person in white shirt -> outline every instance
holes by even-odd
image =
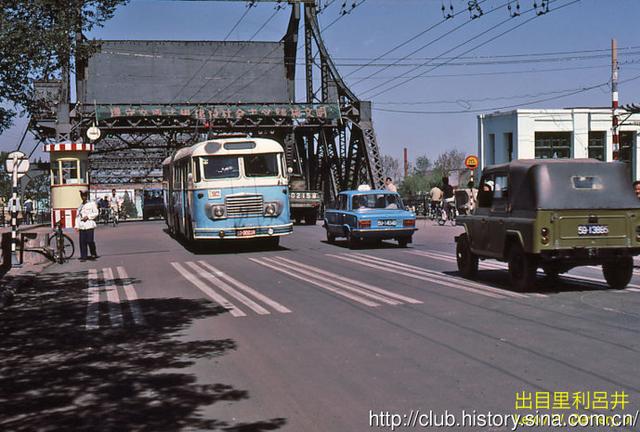
[[[86,261],[87,259],[94,260],[98,257],[96,251],[96,247],[94,237],[94,229],[96,228],[96,224],[95,220],[99,213],[95,202],[90,200],[88,191],[80,191],[82,202],[81,206],[78,209],[76,219],[76,227],[79,232],[80,260],[82,262]],[[87,246],[91,254],[91,256],[87,256]]]

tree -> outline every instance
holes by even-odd
[[[430,159],[425,155],[421,156],[419,156],[416,160],[415,164],[414,173],[422,175],[428,175],[429,173],[432,169],[432,163]]]
[[[128,192],[125,192],[123,201],[122,206],[122,210],[124,214],[125,214],[127,218],[134,218],[138,217],[137,209]]]
[[[404,178],[400,185],[399,190],[400,194],[404,197],[413,197],[425,194],[429,192],[430,188],[429,182],[429,178],[425,176],[418,174],[413,174]]]
[[[440,154],[436,160],[434,164],[434,168],[442,173],[442,174],[447,176],[453,171],[464,169],[465,154],[455,149]]]
[[[383,170],[383,174],[384,178],[391,177],[394,181],[398,181],[401,176],[401,172],[399,160],[389,155],[383,155],[382,158]]]
[[[11,125],[16,114],[32,114],[38,110],[37,102],[33,98],[32,84],[34,79],[59,79],[65,60],[86,57],[97,48],[97,43],[80,38],[79,33],[89,31],[112,17],[118,5],[126,3],[127,0],[0,0],[0,134]],[[81,40],[76,45],[76,39]]]

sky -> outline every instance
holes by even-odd
[[[455,148],[469,155],[477,152],[477,114],[519,108],[607,107],[611,105],[610,79],[611,75],[610,54],[611,38],[618,40],[620,104],[640,103],[640,29],[637,23],[640,12],[640,0],[550,0],[547,14],[523,13],[533,8],[534,0],[477,0],[484,14],[471,20],[466,0],[347,0],[348,14],[341,15],[343,0],[320,0],[329,5],[318,15],[325,43],[347,84],[361,100],[372,100],[374,109],[373,122],[382,153],[401,159],[403,147],[408,148],[410,161],[423,154],[434,159],[442,152]],[[283,8],[268,22],[276,3],[256,3],[233,31],[229,33],[248,8],[245,2],[215,1],[132,0],[119,8],[113,18],[87,36],[99,39],[221,40],[247,40],[267,22],[254,40],[277,41],[285,34],[290,7]],[[24,120],[19,120],[13,128],[0,135],[0,150],[14,150],[24,130]],[[519,3],[521,16],[511,17],[506,7],[509,2],[514,12]],[[298,70],[298,97],[302,96],[303,72]],[[454,17],[445,20],[441,8],[444,3],[447,13],[453,8]],[[413,38],[410,42],[378,59],[381,55]],[[22,147],[30,150],[32,144],[28,139]],[[536,0],[539,12],[541,0]]]

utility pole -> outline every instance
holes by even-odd
[[[611,39],[612,71],[611,77],[612,101],[612,132],[613,154],[613,160],[615,161],[619,160],[619,134],[618,129],[619,121],[617,113],[619,103],[618,94],[618,72],[617,49],[617,43],[616,39]]]
[[[408,151],[406,147],[404,149],[404,161],[403,159],[404,165],[404,177],[405,179],[408,175],[408,170],[409,166],[408,159]]]

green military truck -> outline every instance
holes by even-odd
[[[290,208],[291,218],[298,224],[302,223],[302,219],[308,225],[315,225],[321,213],[323,198],[321,191],[311,190],[307,190],[305,181],[303,177],[292,175],[289,180]]]
[[[627,170],[623,163],[607,163],[586,159],[572,160],[519,160],[506,164],[487,167],[483,170],[476,206],[472,214],[458,217],[457,224],[464,226],[465,232],[456,238],[456,252],[459,271],[467,278],[474,278],[478,270],[478,259],[495,259],[507,262],[513,287],[519,290],[526,290],[533,286],[538,268],[542,268],[549,277],[554,278],[574,267],[589,265],[601,265],[604,277],[611,288],[622,289],[629,283],[633,273],[633,256],[640,254],[640,202],[633,192]]]

